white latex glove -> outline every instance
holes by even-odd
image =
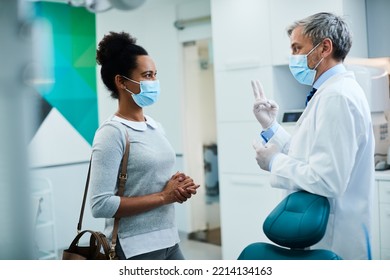
[[[256,158],[257,162],[261,169],[268,171],[270,171],[270,162],[273,157],[278,153],[280,152],[276,144],[268,143],[265,145],[259,141],[258,142],[254,141],[253,144],[253,148],[255,149],[256,153]]]
[[[267,100],[264,94],[262,84],[256,80],[251,82],[255,99],[253,107],[253,112],[256,118],[259,122],[264,130],[268,129],[275,122],[278,112],[279,108],[278,104],[271,100]]]

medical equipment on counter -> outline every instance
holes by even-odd
[[[303,109],[297,109],[295,110],[289,110],[282,113],[280,124],[284,127],[284,129],[291,134],[292,134],[293,131],[296,123],[302,114],[303,113]]]

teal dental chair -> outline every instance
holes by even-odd
[[[281,201],[265,220],[263,224],[263,231],[268,238],[277,245],[261,242],[253,243],[244,248],[237,260],[342,260],[339,256],[332,251],[320,249],[311,250],[310,247],[320,241],[324,236],[329,216],[330,208],[328,199],[324,197],[303,191],[299,191],[291,194]]]

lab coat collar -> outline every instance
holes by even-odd
[[[344,73],[347,71],[345,67],[342,63],[340,63],[329,69],[325,72],[317,79],[313,85],[313,88],[319,89],[320,86],[326,81],[333,76],[337,74]]]
[[[336,80],[346,78],[350,78],[355,79],[355,76],[353,72],[351,71],[341,71],[343,72],[336,73],[330,77],[325,81],[324,81],[318,89],[316,93],[316,94],[322,92],[323,89],[327,87],[327,85],[328,85],[335,82]]]
[[[149,126],[154,129],[158,128],[157,127],[157,124],[155,120],[149,116],[146,115],[144,116],[146,121],[145,122],[141,122],[131,121],[125,119],[118,116],[114,115],[112,119],[118,121],[127,126],[135,130],[140,131],[144,131],[148,128],[146,127]]]

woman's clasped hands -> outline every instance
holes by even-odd
[[[183,203],[193,195],[197,194],[197,189],[201,186],[194,183],[192,178],[180,172],[176,172],[167,183],[163,191],[167,200],[172,203],[174,202]]]

